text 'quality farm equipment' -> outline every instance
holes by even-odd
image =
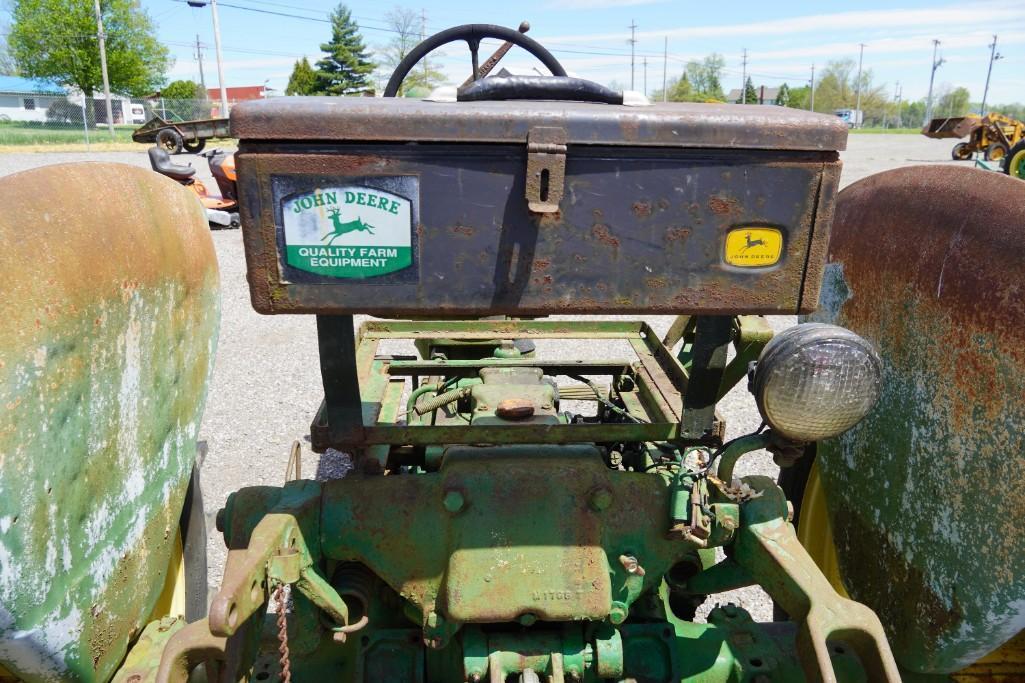
[[[213,681],[627,682],[768,683],[946,680],[1012,639],[1020,628],[1025,574],[1013,521],[994,512],[1021,483],[1023,468],[999,467],[1001,498],[971,511],[972,482],[1001,454],[1021,450],[1022,403],[1006,400],[1000,430],[979,437],[986,416],[958,401],[942,358],[972,365],[966,391],[1005,390],[1023,378],[1006,345],[1025,325],[999,306],[1015,298],[1012,284],[980,274],[969,228],[928,231],[920,204],[968,169],[916,169],[911,178],[869,179],[836,197],[847,126],[834,117],[772,107],[633,103],[597,84],[568,77],[553,55],[518,30],[467,24],[430,37],[397,66],[383,98],[282,98],[238,105],[232,113],[243,237],[252,305],[259,313],[315,315],[324,401],[311,414],[312,449],[350,453],[353,469],[343,478],[243,488],[230,495],[215,519],[228,551],[222,582],[209,603],[194,580],[181,609],[164,603],[176,570],[196,576],[191,514],[199,488],[191,457],[216,337],[216,263],[201,212],[187,191],[151,173],[107,164],[118,183],[145,187],[154,204],[101,208],[87,220],[46,217],[28,189],[59,182],[90,194],[95,174],[82,165],[0,181],[0,198],[37,231],[30,244],[13,224],[2,223],[8,270],[39,268],[27,256],[39,240],[71,240],[52,276],[33,271],[7,315],[21,333],[0,337],[9,379],[0,398],[24,428],[0,431],[17,460],[1,474],[12,496],[1,499],[0,663],[27,680]],[[425,54],[455,40],[469,44],[475,78],[452,98],[396,99],[403,79]],[[476,78],[479,43],[489,37],[526,48],[553,76]],[[701,623],[695,613],[710,596],[753,584],[762,586],[789,620],[760,624],[736,604],[717,605]],[[716,405],[738,383],[749,387],[764,423],[730,440]],[[991,551],[993,571],[956,573],[961,554],[934,555],[953,532]],[[738,460],[763,448],[792,473],[782,487],[766,476],[737,476]],[[881,471],[908,497],[919,479],[902,467],[917,460],[926,471],[921,512],[887,497]],[[948,436],[949,448],[972,448],[972,463],[927,462]],[[817,315],[775,336],[764,315]],[[600,358],[558,352],[573,339],[602,342]],[[677,315],[665,338],[634,315]],[[92,235],[110,255],[85,282]],[[921,413],[924,385],[941,387],[935,402],[943,420]],[[993,313],[956,305],[975,286]],[[104,227],[152,211],[124,236]],[[986,212],[995,249],[1007,222]],[[985,582],[978,595],[963,595],[968,575]],[[992,262],[1004,268],[1017,252],[1003,247]],[[555,319],[556,314],[606,314],[606,319]],[[936,204],[937,220],[948,224],[950,207]],[[73,308],[54,306],[73,289]],[[916,338],[939,329],[943,343]],[[135,254],[136,232],[152,231]],[[939,508],[958,504],[956,520]]]

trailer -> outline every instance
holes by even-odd
[[[1009,151],[1025,138],[1025,123],[998,113],[991,113],[984,116],[973,114],[961,117],[945,117],[932,119],[921,131],[924,136],[936,139],[959,138],[969,138],[954,145],[951,155],[954,160],[969,160],[977,153],[982,153],[986,161],[999,162],[1008,156]]]
[[[184,151],[195,154],[203,150],[208,139],[229,137],[229,118],[206,119],[171,122],[155,114],[151,119],[134,131],[132,137],[135,142],[159,145],[173,155]]]

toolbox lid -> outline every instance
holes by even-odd
[[[244,141],[273,140],[277,141],[388,142],[525,143],[530,130],[537,127],[559,127],[565,130],[568,145],[614,145],[659,147],[817,151],[844,151],[848,132],[846,123],[834,116],[775,106],[687,103],[660,103],[644,106],[632,106],[556,101],[439,102],[405,98],[335,97],[282,97],[242,102],[231,111],[231,134]]]

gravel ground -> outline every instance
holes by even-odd
[[[309,422],[322,396],[313,316],[260,316],[250,308],[240,233],[236,231],[212,232],[222,274],[222,314],[219,350],[200,437],[209,447],[202,469],[206,513],[210,520],[232,490],[251,485],[281,485],[291,443],[296,439],[304,440],[304,473],[327,477],[340,470],[338,459],[320,458],[308,450]],[[842,186],[889,168],[923,163],[949,163],[951,143],[912,135],[853,135],[843,156]],[[149,167],[145,151],[90,153],[0,153],[0,176],[44,165],[82,161],[114,161]],[[761,423],[753,400],[744,387],[736,387],[719,406],[728,423],[728,438],[752,431]],[[601,342],[576,341],[539,343],[539,355],[546,358],[577,358],[625,355]],[[731,601],[749,609],[757,620],[772,620],[772,603],[761,589],[748,589],[715,596],[709,603]],[[219,585],[225,552],[219,536],[210,523],[210,586]],[[737,473],[777,475],[770,456],[763,452],[742,459]],[[184,155],[175,158],[180,163],[191,162],[199,171],[198,176],[214,187],[203,158]],[[648,317],[648,321],[660,335],[669,327],[671,317]],[[791,315],[770,318],[777,332],[797,322]],[[387,348],[388,352],[410,352],[410,348]]]

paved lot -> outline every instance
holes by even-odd
[[[283,480],[289,448],[294,439],[308,441],[309,423],[322,396],[313,316],[259,316],[250,307],[239,231],[217,231],[212,234],[221,267],[223,292],[221,332],[214,377],[200,436],[210,448],[202,469],[206,510],[210,519],[232,490],[251,485],[279,485]],[[843,186],[888,168],[917,164],[949,163],[951,142],[931,140],[916,135],[858,135],[850,137],[849,150],[843,153]],[[115,161],[149,167],[145,151],[101,153],[30,153],[0,154],[0,176],[44,165],[82,161]],[[760,421],[754,402],[743,387],[736,388],[720,406],[728,422],[728,436],[736,436],[756,429]],[[548,358],[600,357],[611,353],[605,344],[554,342],[539,345],[539,354]],[[758,620],[771,620],[771,602],[761,590],[749,589],[713,599],[719,601],[733,600],[750,610]],[[210,546],[211,585],[219,584],[224,558],[223,545],[211,525]],[[775,476],[776,470],[767,454],[760,453],[741,461],[740,474],[760,473]],[[305,447],[304,472],[327,477],[338,471],[338,462],[322,461]],[[182,155],[175,160],[194,164],[203,180],[211,180],[204,159]],[[655,317],[648,320],[661,335],[667,328],[672,318]],[[779,317],[771,320],[777,331],[795,323],[794,317]],[[399,346],[386,351],[413,352]]]

